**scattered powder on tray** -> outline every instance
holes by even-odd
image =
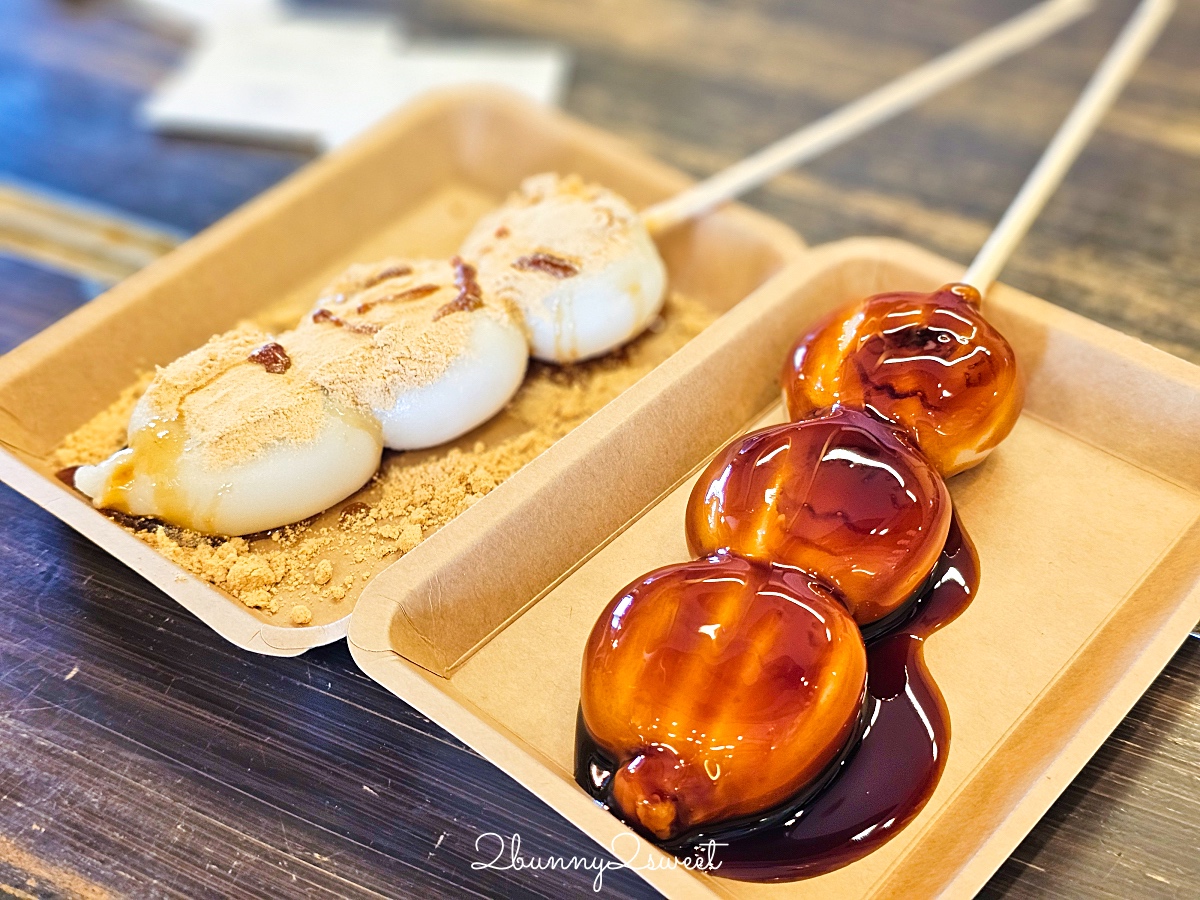
[[[133,384],[123,390],[116,401],[74,432],[68,435],[52,455],[52,463],[60,468],[97,463],[125,445],[130,415],[138,399],[143,395],[156,374],[151,371],[142,373]]]
[[[524,383],[508,407],[492,421],[464,439],[429,450],[387,454],[375,479],[336,507],[306,521],[260,534],[230,538],[205,535],[150,519],[117,518],[121,524],[166,557],[234,597],[266,621],[297,626],[326,624],[345,616],[370,578],[480,499],[685,344],[716,318],[710,309],[695,300],[671,294],[661,319],[645,334],[618,351],[596,360],[565,367],[532,362]],[[63,467],[99,462],[123,446],[129,414],[153,376],[151,372],[126,389],[112,405],[68,437],[52,456],[52,465]]]

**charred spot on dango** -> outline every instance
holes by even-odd
[[[785,363],[782,378],[785,399],[792,419],[803,418],[818,410],[839,406],[866,410],[905,429],[941,474],[947,477],[979,463],[1013,429],[1023,405],[1023,385],[1012,346],[982,317],[979,292],[967,284],[950,284],[930,294],[903,292],[876,295],[840,308],[797,342]]]
[[[950,526],[953,506],[944,482],[903,435],[891,425],[854,409],[837,409],[829,414],[754,432],[728,445],[710,464],[694,486],[687,508],[686,528],[689,547],[697,556],[725,552],[764,563],[769,562],[804,570],[835,589],[859,625],[871,625],[899,612],[921,592],[940,555]]]
[[[736,820],[774,808],[822,782],[857,736],[866,683],[866,651],[857,626],[831,591],[803,572],[753,563],[737,557],[720,556],[661,568],[625,588],[610,602],[591,632],[584,657],[580,710],[581,728],[610,766],[590,758],[580,761],[581,783],[594,794],[602,788],[609,803],[629,824],[656,840],[668,841],[713,824]]]

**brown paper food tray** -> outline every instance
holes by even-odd
[[[350,263],[395,255],[450,256],[475,220],[529,174],[550,170],[578,174],[609,186],[640,207],[679,191],[689,179],[607,134],[501,91],[479,88],[443,93],[411,106],[348,147],[315,163],[0,359],[0,478],[139,572],[235,644],[263,654],[292,655],[345,636],[349,618],[303,628],[266,623],[227,594],[188,573],[97,512],[54,479],[47,455],[72,431],[108,406],[139,372],[166,363],[244,318],[300,316],[330,277]],[[742,207],[730,206],[660,241],[673,287],[720,313],[752,293],[804,247],[798,237],[782,224]],[[603,430],[580,428],[554,448],[557,466],[569,468],[609,438]],[[668,483],[649,481],[629,493],[630,509],[615,507],[611,530]],[[469,512],[485,531],[493,498],[488,496]],[[521,488],[503,485],[504,496],[519,496]],[[537,459],[525,483],[536,484]],[[573,561],[580,554],[571,547],[563,552]],[[458,520],[441,530],[452,533]]]
[[[668,896],[859,898],[972,895],[1009,854],[1149,685],[1200,617],[1200,369],[1036,298],[999,285],[987,300],[987,314],[1014,344],[1029,379],[1027,410],[1009,440],[983,465],[950,481],[952,495],[981,558],[981,591],[963,616],[928,641],[926,659],[950,710],[953,736],[944,778],[924,811],[899,837],[857,863],[811,881],[774,885],[746,884],[670,868],[641,873]],[[661,564],[688,559],[682,515],[697,469],[741,425],[782,420],[775,377],[787,347],[806,324],[845,300],[891,289],[927,290],[962,276],[961,267],[900,242],[856,239],[815,249],[644,380],[643,402],[623,397],[604,411],[623,451],[597,493],[575,495],[575,519],[583,531],[603,512],[624,478],[687,445],[691,453],[673,458],[676,488],[600,544],[540,595],[510,596],[510,577],[547,551],[546,544],[519,540],[526,532],[546,541],[534,508],[509,522],[504,572],[485,568],[475,550],[493,550],[487,539],[417,548],[423,578],[408,585],[375,582],[359,602],[349,630],[352,653],[365,672],[487,757],[600,843],[625,857],[635,837],[572,783],[572,752],[583,644],[600,610],[623,586]],[[474,622],[488,601],[524,611],[498,630],[479,630],[468,654],[454,656],[469,640],[455,627],[442,658],[455,657],[441,677],[405,658],[415,621]],[[522,853],[536,855],[537,835],[523,835]],[[664,859],[657,850],[641,847],[640,861]]]

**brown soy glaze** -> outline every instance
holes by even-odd
[[[255,349],[248,357],[249,361],[259,364],[270,374],[285,374],[291,366],[291,360],[283,346],[276,342],[267,342]]]
[[[377,272],[365,275],[356,280],[342,281],[347,276],[343,275],[339,285],[340,289],[333,293],[327,294],[319,298],[318,303],[327,303],[342,304],[353,295],[376,286],[386,281],[407,276],[413,272],[412,268],[405,264],[386,266]]]
[[[455,272],[455,283],[459,290],[458,296],[438,309],[433,317],[434,321],[457,312],[470,312],[483,307],[482,289],[477,280],[475,267],[467,263],[460,257],[455,256],[451,262]]]
[[[573,277],[579,274],[580,270],[577,264],[567,259],[546,252],[539,252],[531,255],[519,257],[513,264],[514,268],[525,271],[539,271],[558,279]]]
[[[976,465],[1012,430],[1023,404],[1023,386],[1013,348],[982,316],[978,291],[966,284],[951,284],[931,293],[898,292],[876,295],[841,307],[799,339],[786,360],[781,377],[790,417],[797,420],[834,406],[865,410],[904,429],[943,477]]]
[[[779,805],[819,782],[858,733],[866,682],[866,651],[857,627],[831,591],[805,573],[727,556],[717,556],[659,568],[618,592],[593,628],[585,654],[581,692],[581,720],[612,773],[604,785],[613,807],[629,823],[652,838],[675,841],[693,830]]]
[[[688,503],[685,526],[690,550],[698,556],[727,551],[744,558],[805,570],[836,590],[860,626],[881,621],[911,601],[926,583],[945,542],[951,518],[951,498],[942,480],[896,427],[855,409],[837,409],[826,415],[756,431],[726,446],[697,481]]]
[[[411,274],[413,270],[410,266],[404,264],[388,266],[364,279],[361,284],[361,290],[365,290],[389,280],[406,276]]]
[[[75,489],[75,477],[78,470],[81,466],[76,465],[63,468],[55,472],[55,478],[72,489]]]
[[[354,310],[359,314],[364,314],[375,307],[386,304],[410,301],[424,298],[433,294],[441,289],[438,285],[430,284],[423,284],[393,293],[372,301],[360,303]]]
[[[934,791],[944,769],[951,733],[948,709],[923,660],[924,640],[961,615],[976,594],[980,578],[976,550],[955,514],[943,550],[926,590],[910,609],[909,616],[867,645],[867,696],[864,708],[865,729],[857,742],[820,781],[822,788],[762,814],[757,822],[737,821],[725,830],[720,824],[690,839],[667,847],[682,858],[709,851],[719,866],[711,874],[738,880],[762,882],[792,881],[818,876],[854,862],[886,843],[916,817]],[[606,756],[589,733],[581,717],[576,732],[576,781],[592,796],[612,810],[611,799],[597,784],[606,773],[596,771],[595,761]],[[718,843],[710,852],[709,840]]]
[[[781,823],[745,837],[733,839],[717,850],[719,876],[748,881],[789,881],[812,877],[843,867],[885,844],[918,814],[932,794],[943,772],[952,734],[947,707],[923,660],[924,640],[959,616],[975,596],[979,581],[978,556],[956,515],[929,587],[916,604],[910,618],[868,645],[868,730],[828,787]]]
[[[341,508],[339,512],[339,524],[344,524],[357,517],[362,516],[370,512],[371,508],[369,504],[361,501],[352,501]]]
[[[375,334],[380,330],[380,326],[370,323],[359,324],[346,321],[335,315],[327,309],[323,308],[317,310],[312,314],[311,319],[314,323],[326,323],[343,328],[354,333],[365,334]]]

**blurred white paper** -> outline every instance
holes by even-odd
[[[570,64],[569,56],[559,48],[547,45],[503,45],[483,43],[479,44],[433,44],[415,45],[379,66],[371,78],[349,87],[343,103],[333,108],[322,133],[322,144],[327,148],[339,146],[417,96],[434,89],[465,85],[492,85],[508,88],[544,105],[558,105],[565,90]]]
[[[159,130],[239,139],[295,142],[324,147],[327,124],[355,84],[369,83],[402,50],[402,37],[387,20],[306,18],[266,22],[244,20],[218,23],[206,29],[182,68],[157,88],[142,108],[144,119]]]
[[[133,5],[151,16],[188,28],[204,28],[223,21],[256,19],[260,20],[279,19],[283,14],[283,0],[129,0]]]
[[[142,107],[143,117],[153,128],[169,132],[256,141],[299,143],[322,149],[337,147],[422,93],[435,88],[469,84],[489,84],[507,87],[548,106],[560,102],[571,63],[566,53],[555,46],[487,43],[427,44],[405,48],[401,34],[385,21],[356,18],[291,17],[278,20],[221,21],[204,28],[196,47],[180,70],[160,86]]]

